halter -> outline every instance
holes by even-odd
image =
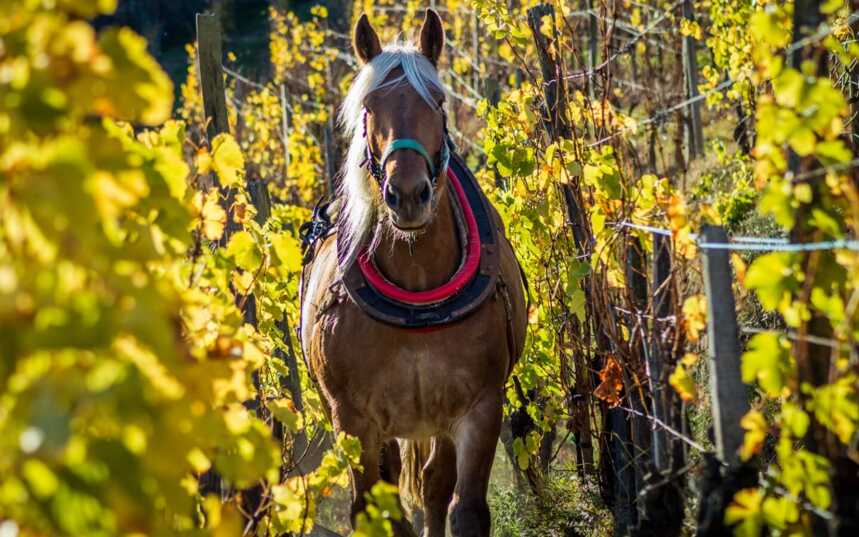
[[[366,144],[366,155],[362,164],[381,186],[385,184],[387,179],[385,168],[387,161],[395,151],[403,149],[410,149],[418,153],[426,162],[432,188],[435,189],[439,178],[447,169],[450,159],[450,154],[453,144],[448,131],[446,113],[442,110],[443,128],[443,140],[439,155],[437,168],[427,149],[417,140],[409,138],[395,139],[385,148],[381,160],[377,160],[367,139],[367,112],[366,107],[363,112],[363,134]]]

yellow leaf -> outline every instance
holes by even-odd
[[[244,193],[238,193],[231,209],[232,218],[234,222],[242,226],[251,220],[257,213],[256,209],[248,200]]]
[[[763,492],[759,489],[753,488],[741,489],[736,493],[732,502],[727,508],[725,512],[725,523],[730,526],[735,526],[733,534],[737,537],[757,537],[761,534],[762,518],[761,508],[763,500]]]
[[[768,425],[763,415],[758,410],[751,410],[742,418],[740,424],[746,431],[743,444],[740,449],[740,456],[743,461],[746,461],[759,452],[762,447],[768,431]]]
[[[211,466],[211,462],[207,456],[198,448],[194,447],[187,455],[187,459],[194,471],[198,473],[205,473]]]
[[[232,235],[227,245],[226,252],[227,256],[233,259],[237,266],[247,271],[256,271],[262,262],[262,257],[259,251],[252,235],[246,231],[241,231]]]
[[[693,401],[697,396],[697,389],[693,378],[688,373],[683,364],[682,363],[677,365],[674,371],[669,377],[669,383],[671,385],[684,401]]]
[[[200,148],[196,155],[196,163],[197,173],[200,175],[204,175],[210,173],[212,165],[212,158],[210,152],[205,148]]]
[[[303,420],[301,414],[297,412],[295,407],[292,401],[285,398],[269,401],[267,406],[275,418],[289,429],[293,434],[303,427]]]
[[[687,337],[692,342],[696,342],[700,339],[700,334],[706,327],[707,311],[706,307],[707,305],[704,295],[699,294],[690,297],[685,300],[682,307],[683,315],[683,322]]]
[[[60,483],[55,473],[46,465],[42,462],[36,459],[30,459],[23,463],[21,472],[28,484],[34,496],[40,499],[45,499],[53,496],[59,487]]]
[[[202,227],[203,236],[210,241],[217,241],[222,237],[226,223],[226,213],[220,204],[219,196],[217,190],[213,188],[205,197],[201,210],[201,214],[200,218]]]
[[[232,274],[232,282],[237,292],[241,295],[247,295],[250,291],[254,282],[254,276],[253,272],[236,270]]]
[[[250,429],[252,425],[251,419],[252,419],[247,409],[240,404],[234,403],[229,406],[227,410],[224,411],[223,415],[224,421],[228,431],[232,434],[237,435],[241,435]]]
[[[230,187],[238,185],[244,173],[244,159],[239,146],[235,139],[229,134],[221,133],[212,141],[212,167],[216,172],[223,186]]]
[[[302,260],[301,250],[297,240],[293,236],[288,233],[278,233],[271,236],[271,243],[277,258],[281,264],[286,268],[288,272],[297,272],[301,270]]]
[[[744,286],[745,278],[747,269],[747,265],[743,259],[736,253],[731,253],[731,260],[735,275],[738,282],[741,286]]]

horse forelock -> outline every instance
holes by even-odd
[[[342,248],[338,263],[341,269],[346,269],[356,258],[362,245],[375,225],[381,198],[377,188],[370,182],[367,170],[361,165],[366,155],[367,142],[364,136],[364,100],[372,91],[407,83],[433,108],[438,108],[432,91],[446,93],[435,68],[416,46],[410,43],[395,43],[385,47],[382,52],[363,67],[356,76],[339,112],[339,123],[351,141],[343,168],[343,175],[338,194],[344,201],[339,229]],[[390,80],[386,80],[392,71],[399,67],[403,74]],[[367,246],[370,251],[374,249],[377,241],[373,241]]]

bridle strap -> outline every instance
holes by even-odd
[[[366,143],[366,154],[364,162],[370,174],[382,185],[386,182],[385,164],[394,152],[401,149],[410,149],[421,155],[425,161],[430,175],[430,183],[435,188],[439,177],[446,172],[450,159],[450,154],[453,147],[453,142],[450,138],[447,127],[447,115],[442,111],[444,128],[442,146],[439,153],[439,162],[437,167],[428,151],[421,143],[414,139],[395,139],[388,145],[383,153],[381,160],[377,160],[371,149],[369,142]],[[365,108],[363,121],[364,125],[363,134],[366,141],[367,138],[367,112]]]

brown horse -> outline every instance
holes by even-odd
[[[446,174],[446,120],[443,109],[445,91],[435,70],[445,42],[440,16],[428,9],[421,31],[419,46],[396,44],[383,48],[366,16],[362,16],[354,31],[354,50],[363,64],[341,109],[341,122],[352,139],[340,188],[337,232],[316,244],[313,261],[306,267],[302,284],[301,340],[310,371],[315,378],[335,429],[361,439],[361,466],[352,470],[353,495],[352,518],[366,507],[364,495],[379,479],[413,484],[424,515],[424,537],[444,537],[449,509],[453,534],[458,537],[489,536],[490,514],[486,498],[489,478],[501,424],[505,385],[512,367],[524,349],[526,314],[523,284],[514,252],[503,234],[501,220],[493,208],[488,213],[498,237],[498,283],[485,301],[463,319],[428,330],[407,329],[373,319],[344,290],[343,276],[363,252],[391,284],[412,292],[438,288],[449,281],[463,263],[463,236],[450,181]],[[415,535],[407,521],[395,526],[397,535]],[[371,158],[379,166],[371,174],[364,159]],[[423,475],[408,475],[414,467]]]

